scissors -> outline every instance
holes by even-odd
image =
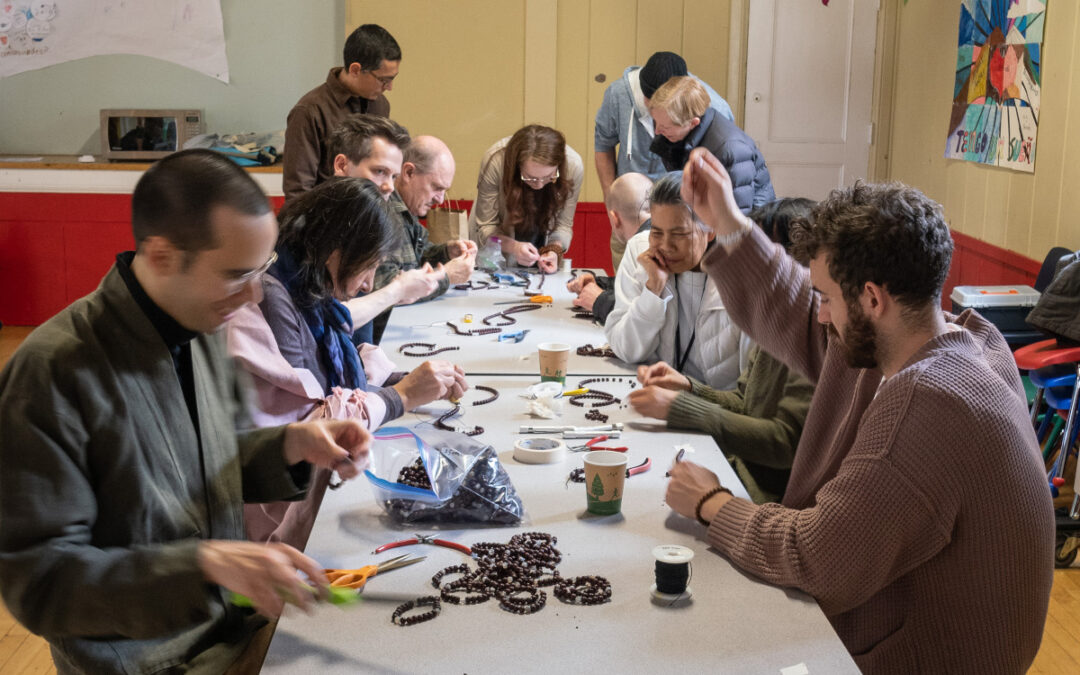
[[[629,448],[624,446],[620,447],[597,446],[596,444],[609,439],[609,435],[601,435],[593,438],[582,445],[570,447],[569,449],[574,452],[593,451],[602,451],[627,452]]]
[[[425,560],[427,556],[417,556],[407,553],[373,565],[369,565],[356,569],[323,569],[330,584],[331,588],[350,588],[358,590],[362,589],[368,579],[378,573],[395,569]]]
[[[517,304],[530,303],[553,303],[553,297],[549,295],[535,295],[525,299],[523,299],[508,301],[493,303],[495,305]]]

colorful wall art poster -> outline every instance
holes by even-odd
[[[171,61],[227,83],[229,78],[220,0],[0,0],[0,78],[90,56],[106,54],[135,54]]]
[[[1029,172],[1034,170],[1040,102],[1041,72],[1041,47],[1044,33],[1046,0],[962,0],[959,28],[958,52],[953,103],[945,154],[947,158],[966,160]]]

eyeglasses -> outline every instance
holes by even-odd
[[[533,187],[542,187],[550,183],[554,183],[559,177],[559,172],[556,168],[555,172],[552,176],[539,178],[535,177],[527,177],[523,174],[520,174],[520,179],[527,184]]]
[[[227,278],[227,286],[230,294],[238,292],[251,283],[260,279],[279,258],[275,250],[265,263],[258,268],[234,277]]]
[[[366,72],[379,81],[379,82],[383,88],[387,88],[392,85],[396,75],[392,76],[382,76],[376,75],[374,71],[365,69],[363,72]]]

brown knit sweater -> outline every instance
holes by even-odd
[[[990,323],[971,310],[948,320],[964,328],[932,339],[884,384],[880,370],[852,370],[817,319],[817,305],[807,273],[756,229],[729,254],[717,246],[704,261],[736,323],[766,350],[808,376],[816,388],[782,504],[757,505],[735,498],[722,507],[708,529],[709,542],[740,567],[770,582],[803,590],[815,597],[860,668],[871,673],[917,673],[938,672],[1023,673],[1032,662],[1041,640],[1052,581],[1054,533],[1053,511],[1035,436],[1027,416],[1018,374],[1004,339]]]

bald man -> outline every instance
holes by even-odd
[[[475,262],[476,246],[472,241],[452,240],[442,244],[431,244],[425,227],[418,220],[426,217],[431,208],[443,202],[453,180],[456,167],[452,153],[444,142],[433,136],[416,136],[404,149],[401,170],[395,181],[395,191],[390,198],[390,210],[403,235],[400,246],[381,263],[376,273],[374,287],[378,289],[394,280],[400,272],[415,269],[426,263],[433,264],[444,263],[445,275],[440,281],[437,289],[419,301],[430,300],[446,292],[450,284],[468,282]],[[392,310],[388,309],[374,319],[374,337],[377,344]]]
[[[605,204],[612,230],[612,241],[620,244],[620,253],[617,258],[613,249],[613,268],[617,271],[621,261],[621,252],[631,237],[650,228],[649,196],[653,183],[649,177],[640,173],[626,173],[615,179],[608,190]],[[598,322],[604,324],[615,303],[612,277],[596,277],[591,273],[583,272],[567,284],[568,289],[578,295],[573,304],[591,311]]]

